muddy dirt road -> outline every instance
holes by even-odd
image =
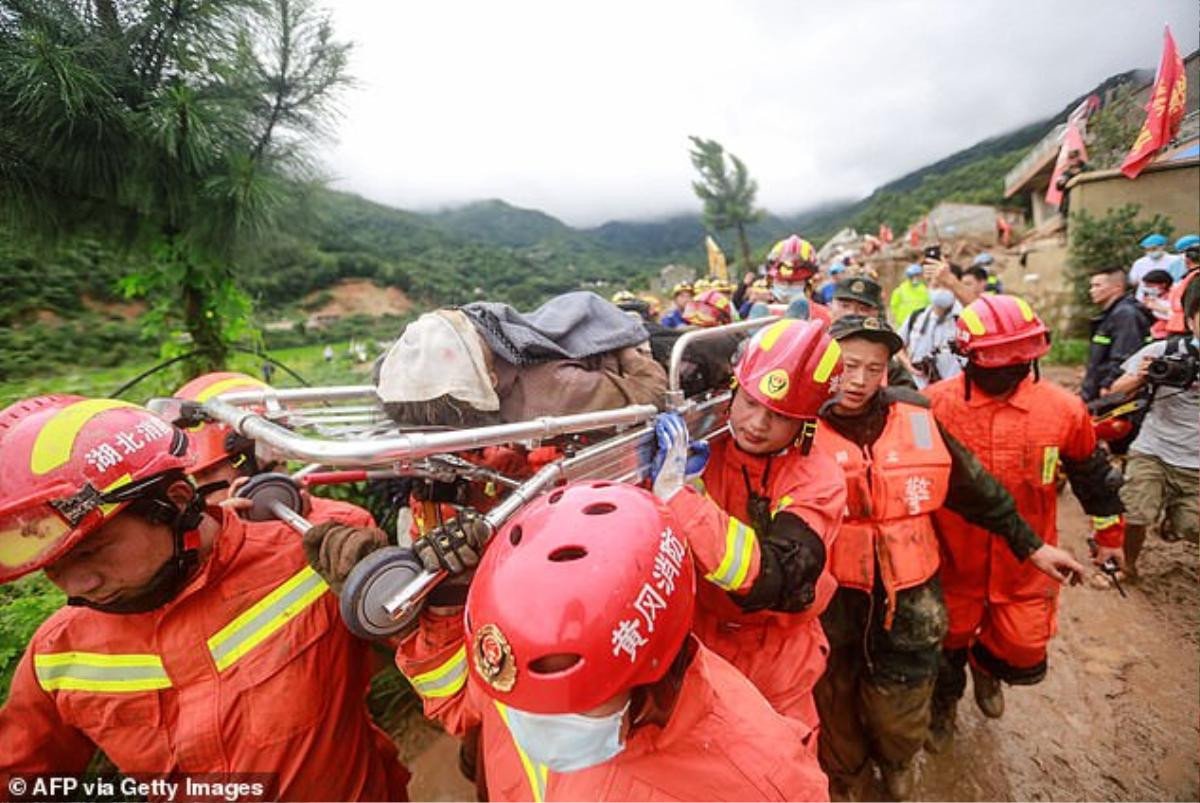
[[[1200,736],[1200,663],[1197,634],[1200,623],[1200,583],[1196,545],[1166,542],[1151,535],[1139,564],[1142,578],[1122,599],[1115,589],[1097,590],[1086,585],[1063,590],[1058,635],[1051,645],[1048,678],[1037,687],[1005,687],[1006,712],[1002,720],[986,720],[975,706],[970,685],[959,709],[959,731],[953,748],[943,755],[922,755],[916,798],[928,800],[1197,800],[1200,793],[1200,764],[1197,759]],[[1087,519],[1068,490],[1060,497],[1059,524],[1062,543],[1078,555],[1086,555]]]

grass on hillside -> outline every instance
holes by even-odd
[[[49,393],[64,393],[101,397],[108,396],[134,377],[158,364],[159,360],[139,360],[117,368],[91,368],[80,366],[72,371],[0,382],[0,408],[22,398]],[[324,343],[269,351],[270,356],[287,366],[313,385],[359,384],[369,382],[370,361],[360,364],[352,361],[348,354],[346,341],[331,341],[336,357],[328,364],[323,357]],[[168,396],[186,380],[178,366],[172,366],[145,379],[121,395],[123,399],[140,403],[157,396]],[[228,369],[260,377],[263,360],[247,354],[235,354]],[[280,388],[301,386],[301,382],[282,370],[276,370],[272,383]],[[373,352],[369,356],[372,360],[377,354]]]

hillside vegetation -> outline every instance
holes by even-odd
[[[257,325],[280,319],[303,321],[314,307],[310,300],[340,281],[359,278],[401,290],[419,309],[486,298],[529,309],[553,294],[588,286],[607,294],[614,286],[644,287],[649,277],[666,263],[681,263],[703,268],[705,230],[698,214],[679,215],[656,221],[614,221],[589,229],[575,229],[538,210],[524,209],[494,199],[427,214],[396,209],[345,193],[317,189],[298,202],[287,226],[265,246],[235,256],[238,280],[254,301]],[[77,236],[52,246],[0,229],[0,380],[57,372],[83,364],[104,367],[153,356],[172,333],[142,332],[116,288],[117,280],[137,266],[132,257],[107,244],[110,238]],[[847,225],[870,233],[886,222],[899,234],[942,200],[1002,204],[1004,175],[1038,139],[1080,102],[1077,98],[1054,116],[982,142],[880,187],[865,200],[831,203],[794,215],[769,214],[748,229],[754,259],[761,259],[774,241],[796,231],[819,244]],[[322,333],[271,330],[265,340],[270,348],[373,332],[369,320],[356,320]],[[1132,71],[1106,80],[1095,91],[1145,77]],[[717,232],[717,238],[732,259],[732,236]],[[389,320],[378,336],[393,336],[396,322]]]

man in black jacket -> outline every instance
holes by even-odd
[[[1095,272],[1090,279],[1089,291],[1091,300],[1103,310],[1091,322],[1091,341],[1088,365],[1080,393],[1084,401],[1091,401],[1102,395],[1121,374],[1121,364],[1145,344],[1154,316],[1126,292],[1124,270],[1119,266]]]

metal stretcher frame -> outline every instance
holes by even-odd
[[[530,421],[439,432],[377,430],[384,419],[374,385],[232,392],[207,400],[202,406],[204,413],[256,442],[263,456],[304,461],[317,466],[368,468],[384,465],[403,466],[423,458],[502,444],[535,442],[569,434],[616,428],[618,434],[547,465],[514,488],[484,517],[494,533],[529,501],[562,482],[592,479],[614,482],[642,482],[649,474],[656,441],[652,421],[659,410],[653,405],[639,405],[579,414],[541,417]],[[683,415],[693,440],[707,440],[725,430],[731,391],[726,390],[699,400],[686,400],[680,387],[683,357],[691,345],[731,333],[751,331],[779,319],[773,316],[687,332],[675,342],[669,363],[667,406]],[[423,571],[406,582],[363,595],[372,605],[379,604],[391,619],[401,621],[415,616],[424,597],[445,574]],[[337,417],[375,427],[341,439],[310,437],[289,430],[282,422],[312,422]],[[298,409],[287,406],[313,402],[327,404],[365,401],[367,405]],[[162,410],[170,406],[168,400],[154,400]],[[634,431],[620,431],[636,425]]]

